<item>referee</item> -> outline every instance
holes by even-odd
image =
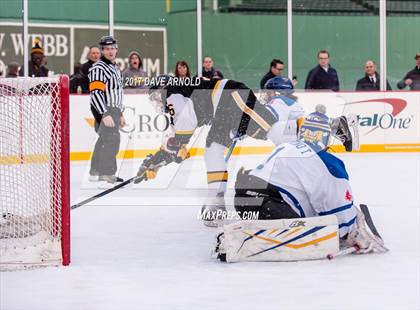
[[[123,107],[122,103],[123,95],[123,82],[120,70],[115,63],[118,46],[116,40],[111,36],[105,36],[101,38],[99,43],[102,56],[89,70],[89,85],[91,110],[95,119],[95,130],[99,136],[95,146],[91,162],[90,175],[89,181],[99,181],[111,184],[124,181],[122,179],[115,176],[117,169],[116,156],[119,150],[120,138],[119,128],[125,126],[125,120],[122,114]]]

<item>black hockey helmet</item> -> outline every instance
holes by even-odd
[[[109,36],[105,36],[101,37],[101,38],[99,42],[100,47],[103,48],[105,46],[109,46],[111,45],[115,47],[116,48],[118,48],[117,42],[113,37],[108,35]]]

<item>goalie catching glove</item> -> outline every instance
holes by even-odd
[[[182,144],[176,137],[172,137],[167,140],[166,146],[162,146],[160,150],[153,155],[149,154],[144,160],[141,166],[138,171],[136,180],[134,182],[135,184],[139,183],[144,180],[148,180],[156,178],[158,170],[162,167],[167,165],[173,162],[179,163],[184,160],[190,157],[186,144]]]

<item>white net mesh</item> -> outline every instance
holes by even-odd
[[[55,78],[24,78],[6,79],[0,78],[0,264],[0,269],[5,270],[27,268],[43,265],[60,264],[62,259],[61,247],[61,183],[61,118],[59,88],[59,77]]]

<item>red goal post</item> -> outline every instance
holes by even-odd
[[[0,270],[28,269],[40,266],[57,265],[68,265],[70,261],[70,169],[69,146],[69,77],[64,75],[54,77],[36,78],[0,78],[0,247]]]

